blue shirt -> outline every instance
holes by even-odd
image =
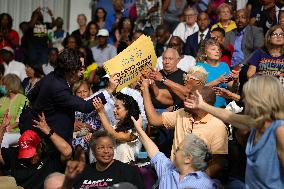
[[[166,189],[183,189],[187,188],[202,189],[216,189],[217,187],[216,183],[213,182],[204,172],[200,171],[195,172],[187,174],[181,182],[180,179],[180,175],[178,171],[171,160],[166,157],[163,153],[159,152],[151,159],[151,163],[154,167],[156,171],[159,181],[159,188]]]
[[[234,51],[232,55],[231,66],[232,67],[233,67],[241,63],[244,59],[244,54],[242,50],[242,40],[244,35],[245,29],[241,30],[243,31],[237,33],[234,44]]]
[[[224,62],[220,62],[218,66],[216,67],[214,67],[206,63],[202,62],[199,62],[195,65],[203,67],[208,73],[207,83],[209,83],[213,81],[225,73],[225,74],[227,77],[230,72],[230,69],[228,65]],[[216,96],[216,101],[214,105],[216,107],[223,107],[227,105],[227,104],[226,100],[222,97],[218,96]],[[225,83],[221,83],[217,85],[217,87],[226,88],[227,86],[227,84]]]
[[[107,29],[108,30],[110,34],[108,43],[110,44],[114,44],[115,40],[115,31],[112,30],[112,26],[115,22],[116,20],[116,16],[115,11],[114,13],[110,14],[112,13],[108,13],[106,17],[105,24],[105,29]],[[122,14],[122,18],[128,17],[126,16],[128,15],[126,11],[123,11]]]
[[[254,141],[256,133],[256,130],[254,129],[251,130],[247,143],[246,150],[247,160],[245,182],[245,189],[284,189],[284,169],[280,162],[279,157],[277,152],[276,133],[277,128],[284,125],[284,120],[276,120],[267,128],[263,134],[258,142],[254,146]]]
[[[252,56],[248,62],[249,65],[252,65],[256,67],[256,74],[261,75],[268,75],[276,77],[279,79],[283,87],[284,87],[284,55],[282,55],[278,57],[274,57],[265,51],[260,49],[259,49],[255,51]]]
[[[93,56],[94,59],[98,66],[103,66],[104,62],[105,62],[111,59],[117,55],[117,51],[115,47],[113,45],[107,44],[107,46],[106,47],[102,49],[97,46],[92,47],[91,49]]]

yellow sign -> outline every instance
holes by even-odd
[[[148,73],[152,68],[156,67],[157,59],[154,49],[153,44],[149,36],[142,35],[134,42],[128,47],[116,56],[110,60],[104,63],[104,66],[103,66],[109,76],[110,75],[117,74],[120,78],[119,84],[116,90],[119,91],[130,84],[136,81],[140,78],[142,73]]]

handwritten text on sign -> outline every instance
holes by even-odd
[[[117,74],[120,78],[119,85],[116,90],[119,91],[123,88],[136,81],[140,78],[141,74],[145,72],[149,72],[150,70],[156,66],[157,58],[154,49],[153,44],[150,38],[142,35],[126,49],[118,55],[112,59],[104,63],[104,67],[108,75]]]

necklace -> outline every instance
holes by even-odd
[[[39,80],[40,79],[36,78],[33,83],[31,78],[30,77],[29,82],[26,88],[25,89],[25,95],[27,95]]]

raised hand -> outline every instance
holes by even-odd
[[[163,77],[161,73],[157,70],[152,70],[152,72],[149,72],[148,77],[153,80],[158,81],[162,81]]]
[[[96,97],[96,98],[93,99],[93,105],[96,110],[98,113],[103,112],[104,108],[104,104],[103,106],[101,99]]]
[[[85,156],[85,155],[82,149],[79,155],[79,160],[77,160],[71,161],[73,160],[68,161],[66,166],[65,173],[65,179],[63,184],[62,189],[65,189],[74,188],[72,187],[77,177],[84,171],[86,163]]]
[[[151,80],[149,79],[143,79],[141,85],[140,86],[140,90],[143,91],[146,89],[148,89],[151,82]]]
[[[230,99],[230,94],[232,93],[228,90],[224,88],[217,87],[213,87],[214,90],[216,95],[219,96],[223,97],[227,99]]]
[[[131,117],[132,120],[137,131],[137,129],[142,129],[142,117],[140,114],[138,120],[134,120],[136,119],[132,116]]]
[[[228,81],[226,77],[226,74],[225,73],[223,74],[217,78],[218,83],[226,83]]]
[[[46,7],[48,15],[49,14],[52,18],[53,14],[50,8],[48,7]]]
[[[107,90],[109,93],[113,93],[116,89],[119,83],[120,77],[116,74],[115,74],[110,77],[108,85]]]
[[[40,129],[44,134],[48,134],[50,132],[50,128],[47,123],[45,117],[44,113],[42,111],[41,116],[39,113],[38,115],[39,121],[35,120],[32,121],[36,124],[33,125],[33,127]]]
[[[188,98],[185,99],[184,104],[185,108],[190,109],[197,109],[199,108],[205,103],[202,96],[201,95],[198,91],[197,89],[194,94],[193,94]]]

